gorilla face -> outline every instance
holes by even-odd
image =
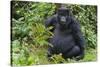
[[[70,10],[66,8],[61,8],[59,9],[58,10],[57,15],[58,15],[57,19],[58,19],[60,25],[65,25],[65,26],[69,24],[70,22],[69,15],[70,17]]]

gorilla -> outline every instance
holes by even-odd
[[[65,7],[61,7],[57,10],[56,14],[48,18],[45,23],[45,26],[48,27],[52,26],[53,28],[53,29],[49,30],[54,34],[52,38],[49,39],[49,43],[53,45],[48,47],[47,56],[48,58],[52,57],[53,54],[59,54],[61,53],[63,58],[65,59],[69,58],[73,58],[73,57],[77,60],[83,59],[84,57],[84,50],[85,40],[81,31],[80,24],[79,26],[79,21],[77,21],[73,15],[72,16],[71,10]]]

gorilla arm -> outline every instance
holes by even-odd
[[[56,19],[56,15],[51,16],[53,17],[48,18],[45,22],[45,27],[49,27],[52,26],[53,28],[49,31],[53,32],[55,28],[55,25],[57,21]]]
[[[80,49],[80,53],[78,57],[76,58],[78,59],[82,59],[84,57],[84,53],[85,43],[85,38],[84,38],[82,33],[81,30],[79,23],[80,22],[78,22],[73,18],[72,17],[71,25],[72,33],[75,40],[77,47],[78,45]]]

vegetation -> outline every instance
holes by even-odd
[[[27,65],[50,64],[55,64],[63,62],[64,63],[81,62],[96,61],[97,56],[97,8],[96,6],[82,5],[73,5],[69,4],[65,6],[71,9],[73,14],[80,22],[82,31],[84,35],[86,41],[85,58],[79,61],[75,61],[73,57],[73,59],[64,60],[61,56],[61,54],[59,55],[55,55],[52,57],[53,61],[48,61],[46,56],[46,52],[48,47],[48,45],[50,45],[47,41],[48,38],[52,37],[53,34],[49,31],[53,27],[47,28],[45,28],[44,23],[46,18],[51,16],[55,13],[55,9],[57,8],[55,4],[47,3],[30,2],[24,1],[12,1],[11,3],[12,13],[11,22],[12,20],[11,31],[12,31],[11,34],[12,34],[11,37],[11,55],[12,61],[11,59],[11,64],[16,66],[21,65]]]

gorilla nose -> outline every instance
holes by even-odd
[[[66,22],[66,18],[65,17],[61,17],[61,22]]]

